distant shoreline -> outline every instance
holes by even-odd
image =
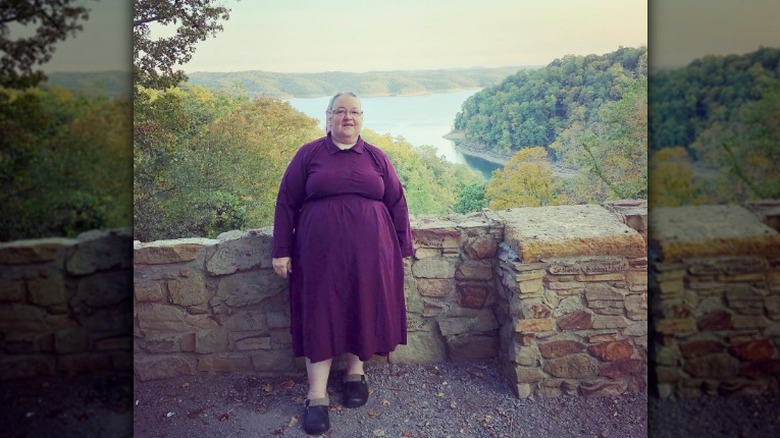
[[[481,159],[492,163],[503,166],[509,161],[510,157],[506,157],[495,153],[483,150],[479,150],[465,141],[465,132],[460,130],[453,130],[442,137],[452,141],[456,150],[464,155]]]
[[[375,94],[368,93],[359,95],[362,98],[393,97],[406,97],[427,96],[435,94],[457,93],[465,91],[480,90],[485,87],[460,87],[458,88],[454,88],[443,90],[429,90],[414,92],[393,94],[389,93],[373,93]],[[322,95],[308,95],[284,97],[282,100],[298,99],[315,99],[328,97],[332,97],[332,95],[320,94]]]

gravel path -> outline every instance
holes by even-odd
[[[710,397],[664,401],[641,394],[629,394],[619,397],[573,397],[516,399],[499,372],[496,359],[467,364],[405,365],[367,364],[371,396],[366,406],[356,409],[345,409],[340,405],[339,376],[334,372],[330,387],[332,428],[327,437],[583,437],[737,437],[741,438],[780,436],[780,396],[730,398]],[[0,383],[0,436],[40,438],[183,437],[304,437],[299,421],[306,389],[305,376],[285,377],[261,377],[226,374],[200,375],[158,381],[136,382],[134,387],[127,376],[94,376],[42,378]]]
[[[44,377],[0,383],[0,436],[11,438],[115,438],[132,437],[132,416],[133,391],[131,376],[113,375],[96,375]]]
[[[329,388],[331,403],[331,431],[324,436],[332,437],[555,437],[574,436],[597,437],[647,437],[647,399],[642,393],[615,398],[543,398],[519,400],[513,395],[505,379],[497,373],[497,360],[461,365],[447,363],[432,365],[374,365],[366,368],[371,392],[368,404],[358,409],[346,409],[340,405],[339,374],[333,373]],[[306,376],[265,378],[222,374],[218,375],[176,378],[164,381],[136,383],[134,424],[136,437],[243,437],[304,436],[299,420],[306,391]]]

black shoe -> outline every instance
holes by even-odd
[[[343,381],[343,406],[349,408],[356,408],[362,406],[367,402],[369,393],[368,386],[364,375],[360,375],[360,381]]]
[[[310,435],[319,435],[325,433],[330,429],[329,414],[328,412],[329,408],[327,405],[321,405],[311,406],[310,404],[311,400],[305,400],[305,410],[302,421],[302,426],[305,432]]]

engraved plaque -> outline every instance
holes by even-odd
[[[553,264],[548,267],[548,272],[553,275],[574,275],[582,273],[581,267],[577,264]]]
[[[583,263],[583,272],[586,274],[601,274],[626,271],[628,265],[626,259],[611,259],[613,260],[593,261]]]

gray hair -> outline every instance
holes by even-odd
[[[328,104],[328,106],[326,110],[327,113],[331,113],[333,109],[333,105],[338,98],[344,95],[352,97],[359,100],[358,96],[353,92],[349,91],[341,91],[343,92],[339,92],[331,98]]]

